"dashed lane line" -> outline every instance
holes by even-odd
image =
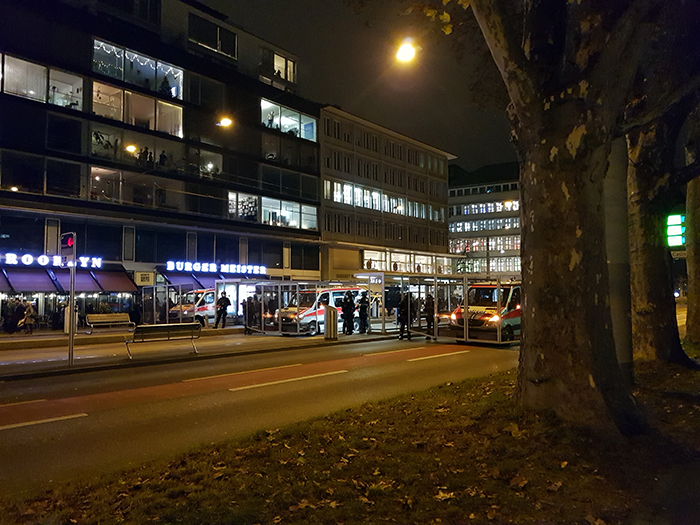
[[[469,350],[465,350],[463,351],[454,352],[450,353],[433,355],[410,359],[406,360],[409,362],[412,362],[430,359],[442,357],[452,356],[460,354],[468,353],[471,351]]]
[[[341,370],[337,371],[294,378],[271,382],[257,384],[228,389],[232,392],[246,390],[255,388],[275,385],[315,378],[340,374],[349,372],[347,370]]]
[[[29,426],[46,423],[55,422],[83,417],[87,417],[89,415],[86,413],[80,413],[71,415],[47,419],[37,420],[14,424],[0,426],[0,431]]]
[[[3,404],[0,404],[0,408],[8,407],[13,406],[23,405],[42,402],[48,401],[45,399],[38,399],[36,400],[32,400],[19,402]]]
[[[204,380],[215,378],[225,377],[258,372],[265,371],[275,370],[294,367],[301,366],[301,362],[297,364],[285,365],[274,367],[265,368],[246,371],[235,372],[223,374],[207,376],[188,379],[183,380],[182,382],[188,382]]]

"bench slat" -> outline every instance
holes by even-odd
[[[140,325],[135,328],[131,335],[131,339],[126,339],[125,342],[130,359],[131,355],[128,344],[153,341],[166,341],[180,339],[190,339],[195,353],[198,353],[194,340],[199,338],[201,334],[201,325],[198,323],[182,323],[180,324]]]

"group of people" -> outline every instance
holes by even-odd
[[[422,311],[425,315],[426,321],[426,339],[430,339],[434,324],[434,311],[435,305],[434,300],[431,294],[427,294],[426,298],[421,309],[421,301],[412,297],[414,296],[410,292],[403,295],[398,307],[398,321],[400,326],[399,331],[399,339],[404,339],[404,331],[406,334],[406,339],[411,341],[411,325],[418,317]]]
[[[29,334],[33,333],[37,315],[32,303],[24,299],[11,299],[3,305],[3,330],[9,333],[24,332]]]
[[[357,309],[359,318],[359,334],[369,333],[369,311],[370,303],[366,291],[363,291],[359,300],[356,305],[352,292],[348,290],[345,294],[341,307],[343,323],[343,334],[352,335],[354,331],[354,314]]]

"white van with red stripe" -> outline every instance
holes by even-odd
[[[469,286],[467,299],[468,309],[468,338],[479,338],[478,335],[486,332],[495,333],[500,325],[501,341],[511,341],[520,337],[521,329],[521,282],[513,282],[499,283],[491,282],[475,283]],[[450,317],[451,326],[456,329],[461,329],[464,325],[463,315],[464,311],[464,300],[459,307],[454,310]]]
[[[302,333],[313,335],[324,332],[324,326],[325,308],[330,305],[338,310],[338,319],[339,327],[342,326],[342,305],[346,292],[350,291],[356,305],[359,300],[358,296],[364,289],[357,287],[341,287],[337,288],[301,290],[291,298],[287,306],[277,313],[282,319],[282,332],[295,333]],[[355,332],[359,331],[359,316],[356,308],[353,323]]]
[[[198,322],[204,327],[206,318],[213,323],[216,314],[215,307],[215,289],[208,289],[192,290],[182,295],[181,301],[181,305],[176,305],[169,309],[169,323],[178,323],[181,318],[183,322]]]

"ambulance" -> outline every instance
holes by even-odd
[[[338,310],[338,331],[342,330],[342,305],[346,292],[350,291],[353,297],[354,304],[358,303],[363,288],[340,288],[312,290],[303,290],[293,295],[286,307],[278,311],[276,315],[281,316],[282,320],[282,333],[297,333],[297,322],[299,328],[299,332],[313,336],[324,332],[324,326],[325,308],[330,305]],[[359,332],[359,315],[356,307],[354,315],[353,328],[354,332]]]
[[[515,282],[499,283],[493,282],[474,283],[469,286],[467,299],[468,309],[468,339],[496,340],[498,342],[506,342],[515,340],[520,338],[521,328],[521,282]],[[450,323],[454,333],[463,332],[464,322],[464,300],[459,307],[454,310],[450,316]],[[497,340],[497,334],[500,325],[500,341]]]
[[[173,306],[169,311],[169,323],[179,323],[181,318],[183,322],[198,322],[205,327],[207,317],[209,322],[214,322],[216,313],[215,306],[215,289],[208,289],[192,290],[182,295],[180,304]]]

